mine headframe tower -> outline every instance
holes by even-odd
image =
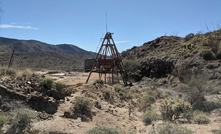
[[[102,42],[102,44],[96,57],[92,68],[87,79],[86,84],[90,78],[92,72],[98,72],[99,74],[99,79],[103,78],[102,77],[102,74],[104,74],[104,81],[106,84],[107,79],[106,75],[108,74],[112,76],[112,85],[114,81],[114,75],[115,73],[118,77],[119,72],[121,76],[123,81],[124,85],[127,85],[127,83],[125,71],[124,69],[122,60],[114,42],[112,35],[114,33],[107,32]]]

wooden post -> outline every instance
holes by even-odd
[[[13,55],[14,54],[14,50],[13,49],[11,56],[8,66],[8,69],[11,67]]]

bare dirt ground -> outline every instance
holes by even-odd
[[[55,82],[60,82],[65,84],[72,88],[76,92],[66,97],[64,102],[61,102],[56,113],[52,115],[51,114],[52,118],[46,118],[48,119],[33,122],[33,130],[39,131],[39,133],[44,134],[52,133],[53,134],[83,134],[87,131],[97,126],[104,126],[108,128],[113,128],[117,130],[122,134],[128,134],[129,132],[133,132],[141,134],[145,134],[149,133],[152,129],[162,125],[166,122],[161,120],[153,121],[152,124],[146,126],[143,122],[142,119],[143,112],[139,112],[137,107],[134,106],[138,103],[136,98],[131,100],[136,104],[131,103],[131,101],[121,99],[119,93],[115,91],[115,88],[109,85],[105,84],[94,84],[94,81],[99,78],[97,73],[92,73],[88,84],[84,84],[85,83],[89,73],[85,73],[73,72],[72,74],[62,73],[50,74],[46,74],[46,72],[40,72],[48,78],[52,78],[56,80]],[[76,119],[70,118],[65,117],[63,113],[71,111],[75,103],[75,97],[78,96],[87,97],[95,103],[92,109],[93,116],[91,121],[83,122],[80,117]],[[204,125],[199,125],[193,122],[192,123],[188,123],[180,121],[177,121],[173,123],[191,130],[196,134],[212,134],[211,129],[219,129],[221,120],[221,109],[217,109],[208,114],[208,118],[212,121],[208,124]],[[144,81],[140,83],[134,83],[134,86],[130,87],[121,87],[127,89],[125,90],[130,90],[130,88],[135,88],[141,90],[144,88],[148,88]],[[152,110],[159,114],[160,114],[160,101],[162,100],[158,100],[151,106]],[[105,99],[105,90],[110,90],[110,97]],[[129,117],[129,104],[133,105],[132,114]],[[84,85],[80,86],[74,86],[80,83]],[[100,107],[95,106],[96,103],[99,103]]]
[[[93,72],[90,78],[88,84],[84,84],[87,78],[89,73],[81,73],[73,72],[78,75],[70,76],[61,74],[57,74],[51,75],[47,74],[46,77],[50,77],[56,79],[56,82],[61,82],[67,85],[75,85],[81,83],[84,85],[78,88],[76,93],[70,96],[65,98],[65,103],[61,103],[57,111],[53,116],[53,119],[49,120],[46,120],[34,123],[35,129],[41,129],[41,133],[55,132],[58,133],[79,134],[83,134],[90,129],[96,126],[104,126],[109,128],[113,128],[117,130],[122,134],[126,134],[129,132],[134,132],[142,134],[146,134],[152,130],[154,125],[155,129],[156,127],[165,123],[161,120],[155,121],[150,125],[146,126],[142,121],[142,113],[135,109],[133,111],[130,118],[129,113],[128,102],[124,101],[122,102],[118,101],[112,104],[104,100],[104,98],[100,98],[99,94],[103,92],[97,91],[92,83],[98,78],[98,74]],[[76,119],[66,118],[64,116],[64,112],[70,110],[73,106],[74,100],[76,96],[84,96],[88,97],[95,102],[99,102],[102,108],[100,109],[93,107],[92,111],[97,114],[93,118],[93,120],[89,122],[82,122],[80,118]],[[221,117],[221,111],[216,111],[211,114],[207,117],[212,121],[208,124],[204,125],[200,125],[193,123],[183,123],[175,122],[179,125],[191,130],[196,134],[210,134],[212,129],[219,129],[220,123],[216,120]],[[159,109],[160,104],[158,100],[156,103],[152,104],[153,110],[160,114]],[[113,87],[106,85],[104,87],[98,90],[111,89],[113,90]],[[92,95],[88,95],[84,93],[82,95],[82,91],[87,91],[85,92]]]
[[[72,72],[72,74],[65,73],[51,74],[47,74],[44,76],[48,77],[53,78],[57,81],[55,82],[60,82],[65,84],[69,86],[71,85],[75,85],[79,83],[80,83],[84,84],[86,81],[88,77],[89,73],[90,72],[86,73]],[[97,73],[92,73],[88,82],[88,83],[92,83],[97,79],[99,78],[99,74]]]

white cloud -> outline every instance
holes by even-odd
[[[132,41],[115,41],[115,43],[125,43],[130,42]]]
[[[2,24],[1,23],[0,28],[13,28],[26,29],[32,29],[36,30],[40,28],[30,27],[32,26],[18,26],[7,24]]]

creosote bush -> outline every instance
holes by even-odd
[[[35,112],[29,109],[25,108],[23,110],[23,108],[21,109],[16,109],[10,112],[11,116],[9,120],[9,123],[11,127],[10,127],[9,131],[12,133],[21,133],[22,131],[28,127],[30,127],[30,122],[31,124],[32,120],[36,118],[36,116]]]
[[[198,124],[209,124],[210,123],[210,119],[208,118],[204,115],[198,115],[194,117],[194,122]]]
[[[192,111],[192,107],[189,102],[185,102],[184,100],[180,99],[177,97],[175,98],[169,98],[165,99],[161,102],[160,109],[161,114],[163,119],[166,120],[172,121],[173,120],[179,119],[180,115],[184,113],[187,114],[191,115]],[[188,118],[190,118],[189,115]]]
[[[190,130],[185,127],[183,127],[167,123],[165,123],[165,124],[157,126],[157,127],[156,129],[152,129],[151,133],[150,131],[149,134],[193,134],[194,132]]]
[[[142,119],[145,124],[145,125],[149,125],[153,122],[152,121],[158,120],[160,117],[160,115],[152,111],[148,111],[145,113],[144,114],[142,117]]]
[[[200,56],[202,56],[204,60],[212,60],[216,59],[215,55],[211,50],[205,49],[207,50],[203,50],[200,54]]]
[[[64,91],[62,90],[67,87],[66,85],[59,82],[55,82],[57,83],[54,83],[56,90],[60,91]]]
[[[86,134],[120,134],[118,131],[112,128],[107,128],[103,126],[99,127],[95,127],[85,133]]]
[[[51,90],[54,84],[54,80],[51,78],[43,78],[41,79],[40,80],[40,84],[43,88],[47,90]]]
[[[141,111],[145,112],[146,110],[150,110],[151,108],[151,104],[152,104],[157,100],[151,95],[146,95],[142,97],[139,104],[139,111]]]
[[[91,119],[92,121],[92,114],[91,109],[93,105],[93,101],[86,97],[81,97],[77,96],[76,98],[75,96],[75,101],[73,109],[74,110],[74,114],[76,117],[74,118],[81,117],[83,122],[85,119],[84,120],[82,116],[86,116],[86,117]]]

